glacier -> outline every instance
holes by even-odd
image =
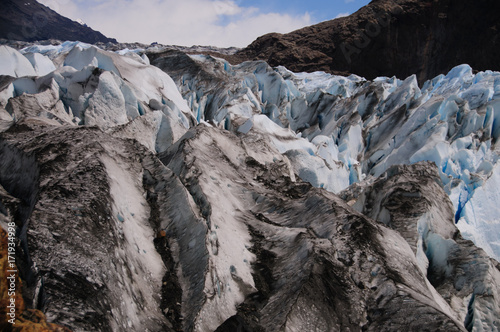
[[[208,56],[189,56],[173,52],[151,62],[172,76],[197,119],[221,124],[227,129],[248,132],[251,125],[255,131],[268,131],[270,124],[263,123],[262,114],[281,127],[291,131],[287,138],[278,128],[272,129],[271,140],[280,152],[289,154],[298,174],[315,186],[338,192],[368,176],[379,176],[393,165],[414,163],[425,160],[435,162],[445,189],[452,201],[456,212],[455,221],[466,237],[474,241],[496,259],[500,258],[499,238],[493,230],[499,223],[496,204],[480,205],[473,198],[477,188],[489,183],[492,189],[498,177],[498,149],[495,144],[500,134],[500,73],[487,71],[474,74],[468,65],[457,66],[446,75],[441,75],[419,87],[414,75],[404,80],[382,77],[370,82],[354,75],[343,77],[322,73],[293,73],[282,67],[273,69],[263,62],[251,62],[233,66],[226,61]],[[189,66],[198,66],[197,72],[183,70]],[[480,224],[487,232],[474,232]],[[495,201],[496,195],[492,192],[490,201]]]
[[[66,42],[55,46],[30,46],[18,52],[2,45],[2,74],[20,78],[12,82],[0,92],[3,96],[0,105],[6,105],[8,98],[41,91],[54,80],[59,87],[60,97],[73,122],[107,128],[125,124],[139,116],[149,107],[163,112],[159,127],[147,135],[157,138],[141,138],[147,131],[132,130],[131,137],[151,141],[149,147],[161,152],[178,139],[192,124],[210,121],[227,129],[245,134],[252,130],[269,134],[273,143],[281,153],[287,153],[297,173],[311,184],[337,193],[370,175],[379,176],[392,165],[413,163],[426,160],[435,162],[440,170],[440,176],[456,210],[455,220],[464,235],[486,250],[491,256],[500,259],[500,238],[493,231],[500,222],[495,204],[480,204],[484,199],[473,199],[478,187],[494,188],[500,174],[497,165],[499,155],[495,143],[500,134],[500,73],[487,71],[474,74],[469,66],[462,65],[427,82],[420,89],[414,76],[404,79],[380,77],[371,82],[357,76],[341,77],[320,72],[310,73],[293,73],[282,67],[273,69],[263,62],[248,62],[234,66],[224,60],[202,55],[187,55],[178,51],[151,62],[171,76],[166,75],[149,64],[149,60],[143,49],[106,52],[88,44],[77,42]],[[96,86],[91,86],[98,69],[103,71]],[[174,79],[185,101],[179,97],[170,76]],[[144,77],[158,77],[151,85]],[[188,67],[196,67],[199,72],[193,73]],[[273,127],[261,114],[277,125]],[[88,82],[83,90],[80,81]],[[161,104],[151,107],[157,100]]]
[[[476,72],[464,64],[419,86],[414,75],[404,79],[381,77],[371,81],[355,75],[344,77],[319,72],[297,73],[256,60],[235,65],[209,55],[190,55],[174,50],[123,50],[112,52],[76,41],[54,46],[34,45],[19,51],[0,45],[0,149],[3,154],[0,197],[14,212],[18,199],[29,207],[29,227],[23,226],[21,240],[40,250],[24,252],[28,266],[36,262],[28,294],[46,293],[61,297],[46,305],[48,317],[78,330],[97,329],[228,331],[239,326],[283,331],[374,328],[390,328],[391,319],[399,324],[415,311],[432,321],[436,330],[499,330],[500,274],[496,261],[500,259],[499,154],[497,143],[500,133],[500,72]],[[79,275],[78,286],[98,294],[104,288],[103,302],[84,302],[77,309],[87,320],[72,321],[65,302],[78,303],[80,297],[56,291],[72,275]],[[72,274],[51,276],[44,271],[58,268],[47,259],[50,244],[58,247],[57,259]],[[79,246],[80,266],[70,258],[73,246]],[[98,254],[89,245],[95,232],[99,233]],[[62,238],[60,228],[76,236],[74,242]],[[62,212],[58,206],[59,196],[69,204]],[[26,192],[37,192],[40,200],[36,203]],[[419,330],[429,321],[412,322]],[[350,320],[335,312],[350,311]],[[112,266],[103,278],[98,273]],[[23,168],[32,175],[23,179]],[[75,224],[63,223],[67,216]],[[101,255],[111,249],[111,257]],[[336,300],[321,297],[322,292]]]

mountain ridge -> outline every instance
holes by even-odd
[[[371,79],[381,76],[394,76],[402,78],[415,74],[420,84],[440,74],[444,74],[457,65],[467,63],[476,70],[496,70],[500,69],[497,59],[500,55],[499,23],[494,13],[500,12],[500,3],[492,0],[483,0],[474,2],[443,0],[374,0],[350,16],[323,22],[285,34],[271,33],[260,37],[229,60],[236,62],[246,60],[265,60],[272,66],[282,65],[293,71],[324,71],[335,74],[344,74],[352,73]]]
[[[11,40],[26,41],[31,41],[55,39],[64,40],[77,40],[88,43],[107,42],[118,42],[113,38],[108,38],[101,33],[70,19],[63,16],[34,0],[27,2],[23,0],[4,0],[2,3],[2,10],[0,13],[0,38]]]
[[[445,74],[457,65],[468,64],[476,71],[500,70],[497,60],[500,56],[500,24],[494,13],[500,12],[500,3],[493,0],[481,0],[473,3],[463,0],[374,0],[349,16],[322,22],[284,34],[270,33],[259,37],[245,48],[222,50],[216,48],[195,46],[181,49],[191,53],[202,53],[223,58],[234,64],[250,60],[264,60],[272,66],[282,65],[295,72],[304,72],[324,71],[328,73],[347,76],[354,74],[370,79],[383,76],[404,78],[415,74],[420,85],[440,74]],[[28,41],[58,39],[63,40],[77,40],[103,46],[107,49],[118,49],[120,44],[115,40],[60,15],[33,0],[28,7],[21,0],[8,0],[0,17],[0,37],[12,40]]]

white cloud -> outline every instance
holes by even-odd
[[[192,45],[211,45],[223,47],[234,46],[244,47],[250,43],[259,36],[271,32],[278,32],[285,33],[313,23],[308,13],[299,16],[277,13],[263,13],[256,8],[239,6],[235,1],[225,0],[211,1],[207,0],[88,0],[41,0],[40,2],[74,20],[80,18],[93,29],[98,30],[107,36],[115,38],[121,42],[140,42],[145,43],[158,42],[163,44]]]
[[[70,17],[67,15],[69,14],[73,14],[77,12],[78,12],[78,10],[77,5],[70,0],[36,0],[40,3],[50,8],[64,16]]]
[[[234,2],[228,1],[213,1],[213,6],[217,15],[235,15],[241,13],[242,9],[235,4]]]
[[[348,16],[351,14],[348,12],[344,12],[346,13],[340,13],[335,17],[336,18],[334,19]]]

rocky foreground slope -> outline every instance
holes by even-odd
[[[500,42],[498,12],[500,12],[500,3],[495,0],[470,1],[466,0],[374,0],[350,16],[327,21],[286,34],[271,33],[260,37],[237,54],[235,61],[260,59],[266,61],[272,66],[282,65],[295,72],[306,71],[310,72],[320,70],[332,73],[352,73],[371,79],[380,76],[395,76],[402,78],[415,74],[420,84],[439,75],[447,72],[457,65],[467,63],[476,70],[499,70]]]
[[[419,87],[414,76],[403,81],[383,77],[370,82],[356,76],[345,78],[322,73],[298,74],[257,61],[234,66],[220,59],[170,52],[149,57],[132,52],[110,53],[82,43],[66,43],[60,46],[32,47],[20,52],[1,46],[0,123],[0,192],[2,225],[13,220],[17,226],[17,255],[27,305],[44,311],[48,320],[78,331],[236,331],[441,330],[452,331],[500,330],[500,265],[483,250],[464,238],[454,224],[457,220],[492,257],[497,254],[494,234],[483,229],[496,229],[495,208],[483,198],[498,176],[498,72],[472,73],[470,67],[462,66]],[[484,213],[479,216],[468,211],[483,203]]]

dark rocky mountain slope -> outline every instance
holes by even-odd
[[[105,36],[101,33],[58,14],[56,12],[34,0],[1,0],[0,23],[0,38],[12,40],[25,41],[30,41],[54,39],[65,40],[76,40],[88,43],[105,42],[116,42],[116,40]]]
[[[272,33],[260,37],[237,54],[237,61],[258,59],[265,60],[272,66],[282,65],[293,71],[315,71],[320,70],[332,73],[353,73],[371,79],[380,76],[395,76],[403,78],[413,74],[417,75],[419,83],[449,71],[454,66],[465,63],[477,70],[500,70],[500,41],[499,37],[500,21],[498,14],[500,10],[500,2],[493,0],[470,1],[466,0],[375,0],[350,16],[324,22],[285,34]]]

